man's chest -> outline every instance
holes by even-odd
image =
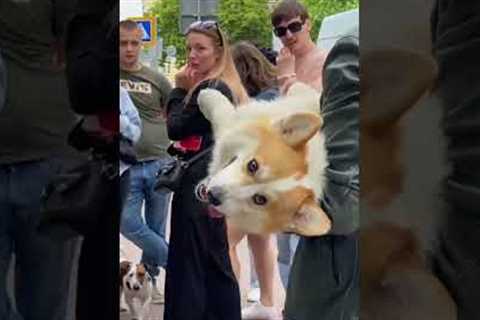
[[[120,81],[120,85],[127,91],[135,106],[138,110],[141,117],[153,120],[160,120],[164,118],[164,113],[162,107],[162,102],[163,100],[160,92],[155,85],[148,81],[143,79],[136,79],[122,78]]]
[[[152,85],[150,82],[142,80],[124,79],[120,79],[120,85],[129,92],[130,95],[142,95],[151,96],[154,94]]]
[[[311,58],[297,61],[295,68],[296,76],[297,79],[302,82],[308,84],[317,89],[321,89],[322,85],[322,77],[323,61],[316,59]]]

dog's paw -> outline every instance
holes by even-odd
[[[206,118],[211,121],[213,116],[213,109],[215,106],[215,101],[218,101],[223,96],[219,91],[212,89],[202,89],[199,94],[197,101],[199,105],[201,111]]]
[[[232,103],[222,93],[217,90],[208,88],[200,91],[197,101],[199,105],[200,110],[207,119],[214,124],[222,122],[225,118],[227,116],[234,112],[234,107]]]

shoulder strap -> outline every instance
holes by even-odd
[[[209,146],[211,147],[206,148],[193,156],[193,157],[185,161],[187,163],[187,167],[191,166],[192,165],[197,161],[202,158],[210,152],[213,148],[213,146]]]

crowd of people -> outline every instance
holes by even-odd
[[[197,320],[284,319],[289,320],[338,319],[353,320],[359,317],[359,245],[358,241],[360,92],[358,31],[341,38],[327,54],[316,46],[310,35],[312,20],[304,6],[295,0],[281,0],[271,13],[272,29],[284,46],[278,54],[247,41],[230,44],[225,29],[216,21],[196,21],[185,30],[187,61],[171,84],[165,76],[140,62],[143,33],[134,20],[118,21],[118,1],[0,1],[0,246],[0,319],[51,320],[118,318],[118,257],[123,249],[118,247],[119,232],[142,250],[141,260],[153,281],[152,303],[165,303],[164,320]],[[264,235],[245,234],[222,218],[209,216],[205,203],[197,199],[195,187],[207,174],[210,153],[189,167],[179,191],[169,192],[155,188],[158,172],[172,165],[175,159],[188,160],[214,145],[211,125],[201,112],[197,99],[201,89],[217,89],[237,107],[251,99],[272,100],[285,95],[294,82],[303,82],[319,92],[329,159],[326,193],[319,203],[332,222],[332,229],[324,236],[307,237],[290,234]],[[95,224],[86,232],[60,240],[38,230],[44,188],[62,168],[64,155],[76,155],[79,151],[95,157],[99,154],[118,169],[118,175],[106,191],[112,195],[109,211],[93,220]],[[242,309],[239,283],[242,266],[237,252],[239,242],[246,237],[252,253],[260,294],[257,302]],[[435,262],[441,275],[461,300],[466,292],[456,284],[456,277],[440,255]],[[75,127],[91,139],[102,141],[103,150],[72,144],[71,130]],[[277,271],[286,291],[285,303],[276,301],[274,284]],[[474,299],[462,299],[461,310],[472,319]],[[436,52],[445,72],[449,56],[441,53],[442,38]],[[163,295],[159,281],[160,267],[166,271],[165,289]],[[170,213],[170,237],[166,238],[166,225]],[[436,24],[444,7],[437,5]],[[453,237],[452,229],[446,229],[444,238]],[[478,184],[468,190],[478,195]],[[447,77],[441,77],[440,85],[449,83]],[[438,27],[435,40],[444,29]],[[440,4],[456,1],[438,0]]]
[[[131,167],[130,190],[122,216],[121,230],[123,235],[143,250],[142,262],[146,263],[152,277],[158,276],[158,266],[166,267],[164,319],[282,319],[283,302],[275,301],[275,273],[281,273],[284,288],[288,288],[284,316],[289,319],[326,315],[338,320],[339,314],[355,316],[358,306],[355,301],[358,259],[342,259],[332,262],[333,250],[338,257],[357,257],[357,249],[354,222],[347,228],[334,228],[340,232],[320,238],[300,240],[299,257],[298,262],[291,272],[294,281],[288,281],[289,271],[299,237],[291,234],[265,235],[246,234],[223,219],[210,218],[205,205],[195,197],[195,187],[207,175],[208,155],[189,168],[180,189],[173,193],[171,208],[171,227],[166,260],[165,224],[155,224],[152,215],[156,215],[158,220],[165,220],[168,204],[164,201],[161,206],[152,207],[152,195],[159,196],[152,184],[142,185],[136,181],[135,165]],[[176,74],[173,89],[162,90],[162,75],[138,63],[142,33],[133,20],[120,21],[120,41],[121,85],[131,94],[145,127],[141,140],[150,142],[151,147],[162,142],[167,157],[175,157],[186,160],[210,147],[214,142],[211,126],[199,109],[197,98],[202,89],[213,88],[221,92],[237,107],[251,99],[272,100],[286,93],[290,85],[297,81],[310,85],[320,93],[324,90],[332,97],[336,97],[338,82],[330,83],[324,77],[326,54],[315,45],[310,36],[312,22],[306,9],[296,1],[285,0],[279,3],[272,13],[272,27],[284,46],[278,54],[247,41],[230,44],[224,31],[216,21],[196,21],[185,30],[188,63]],[[345,154],[348,159],[345,175],[359,170],[351,169],[358,166],[358,141],[358,75],[353,81],[344,83],[352,93],[351,100],[342,102],[351,106],[348,116],[350,126],[341,128],[326,125],[327,134],[338,134],[338,130],[346,130],[349,146]],[[256,303],[242,309],[239,286],[242,266],[238,257],[237,245],[246,236],[253,255],[254,273],[257,277],[260,294]],[[323,270],[329,264],[339,262],[339,267],[330,274],[322,274],[324,280],[342,271],[342,290],[336,285],[329,290],[310,291],[306,294],[297,292],[309,278],[298,275],[309,270]],[[347,39],[338,55],[348,56],[350,64],[358,69],[358,42],[353,35]],[[346,205],[353,215],[358,214],[358,176],[350,176],[351,185],[344,186],[350,195]],[[324,253],[311,265],[303,255],[309,256],[312,250]],[[337,199],[341,193],[331,193],[329,203],[345,203],[345,199]],[[156,165],[148,177],[143,176],[143,181],[153,180],[161,165]],[[333,115],[338,105],[327,101],[323,103]],[[345,296],[335,306],[328,306],[333,296]],[[140,209],[145,200],[145,217],[142,223]],[[142,155],[146,143],[137,145],[138,152]],[[155,252],[163,259],[147,260]],[[151,113],[157,117],[155,128],[151,123]],[[136,201],[136,210],[130,210],[131,202]],[[335,70],[333,77],[338,77],[341,71]],[[313,304],[322,304],[323,312]],[[145,175],[149,171],[144,168],[141,172]],[[160,159],[158,154],[152,165]]]

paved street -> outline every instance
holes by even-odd
[[[242,267],[242,279],[240,284],[242,296],[242,305],[247,306],[247,295],[250,288],[248,279],[250,279],[250,257],[246,239],[244,239],[239,246],[239,256]],[[140,260],[141,251],[134,245],[123,237],[120,235],[120,242],[126,258],[130,261],[137,262]],[[163,320],[164,305],[151,304],[149,315],[145,320]],[[277,272],[275,286],[276,304],[281,305],[284,298],[284,292],[279,275]],[[162,269],[160,276],[160,282],[159,287],[161,292],[163,292],[165,275],[164,271]],[[129,313],[127,312],[120,312],[120,320],[130,320]],[[169,220],[168,218],[167,227],[167,238],[169,235]]]
[[[242,266],[242,280],[240,284],[242,295],[242,305],[247,306],[247,294],[250,288],[248,279],[250,279],[250,258],[246,240],[243,240],[239,246],[239,256]],[[140,260],[141,251],[133,244],[121,236],[119,237],[124,251],[125,256],[129,261],[136,262]],[[164,304],[151,304],[150,311],[147,318],[143,320],[163,320]],[[280,282],[278,274],[276,276],[277,280],[275,284],[276,289],[275,290],[277,304],[281,305],[284,298],[283,288]],[[163,292],[165,273],[162,269],[160,275],[160,279],[159,287],[161,292]],[[131,320],[129,312],[125,311],[120,313],[119,320]],[[12,277],[10,273],[8,279],[10,290],[12,286]],[[167,238],[169,235],[169,222],[167,225]]]

